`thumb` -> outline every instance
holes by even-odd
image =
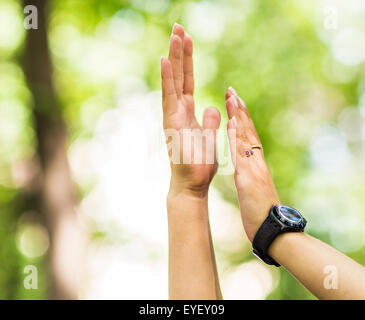
[[[219,127],[221,119],[219,111],[215,108],[211,107],[212,108],[208,108],[204,111],[203,120],[203,129],[208,129],[217,130]]]
[[[209,130],[214,131],[209,133],[205,141],[206,145],[206,153],[207,157],[206,159],[207,163],[216,163],[217,161],[216,138],[216,131],[219,127],[221,119],[220,114],[218,110],[214,108],[207,108],[204,113],[203,118],[203,130]],[[209,162],[208,160],[209,157]]]

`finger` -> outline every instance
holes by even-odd
[[[227,101],[231,96],[232,95],[237,95],[236,91],[230,86],[227,91],[225,97]]]
[[[182,41],[179,36],[173,35],[172,35],[170,43],[170,46],[169,59],[171,63],[174,82],[175,90],[178,97],[182,96],[182,67],[181,63],[182,57]]]
[[[239,96],[233,87],[229,87],[227,91],[225,97],[227,101],[232,95],[236,96],[238,100],[239,106],[246,108],[246,104],[245,103]]]
[[[244,152],[248,147],[247,143],[240,139],[237,139],[237,124],[236,119],[233,115],[232,119],[229,120],[227,124],[227,132],[230,149],[231,157],[234,166],[236,173],[240,168],[244,169],[248,167],[248,163],[245,156],[244,157]]]
[[[244,135],[242,135],[249,142],[256,144],[260,143],[260,140],[256,131],[255,127],[245,103],[239,96],[233,88],[229,87],[226,94],[226,99],[227,97],[226,104],[227,112],[229,117],[236,116],[238,123],[243,124],[239,126],[239,130],[241,126],[244,131]],[[240,130],[237,131],[241,135]]]
[[[244,101],[236,94],[235,96],[236,96],[239,108],[238,117],[243,119],[245,130],[247,131],[247,135],[252,143],[257,144],[261,143],[260,142],[259,136],[256,130],[255,126],[248,110]]]
[[[245,172],[248,170],[256,170],[258,169],[265,173],[269,170],[264,159],[263,150],[253,149],[251,145],[260,144],[260,140],[256,131],[255,127],[244,102],[237,94],[234,89],[230,87],[226,94],[226,105],[228,114],[231,115],[227,128],[233,164],[235,165],[236,173]],[[253,160],[255,161],[246,161],[249,159]]]
[[[235,121],[236,121],[234,116],[233,118],[228,121],[227,126],[227,133],[230,149],[231,157],[234,168],[236,169],[237,157],[236,134],[236,129],[237,125]]]
[[[241,130],[245,133],[241,136],[243,136],[245,140],[246,141],[250,143],[257,143],[256,139],[253,139],[254,135],[254,133],[252,129],[253,124],[248,112],[247,109],[243,109],[239,104],[238,100],[236,96],[232,96],[230,100],[236,100],[237,104],[239,105],[235,112],[236,117],[238,125],[238,131],[240,132]]]
[[[218,110],[212,107],[211,108],[207,108],[204,112],[203,119],[203,127],[204,129],[208,129],[217,130],[219,127],[221,118]]]
[[[251,164],[252,168],[256,167],[266,173],[267,168],[266,163],[264,159],[263,149],[252,149],[252,145],[260,145],[261,143],[253,122],[250,117],[248,109],[245,106],[243,100],[239,100],[237,96],[232,95],[230,99],[237,98],[238,108],[236,109],[237,117],[235,117],[237,125],[237,154],[241,155],[242,159],[253,156],[255,164]]]
[[[184,28],[180,25],[176,23],[175,23],[173,27],[173,34],[177,35],[182,41],[182,46],[180,64],[180,82],[181,86],[179,91],[179,95],[180,93],[182,94],[183,93],[184,81],[184,72],[183,67],[184,69],[184,43],[185,33]]]
[[[185,35],[185,32],[183,26],[179,25],[180,24],[175,23],[173,27],[172,33],[178,36],[183,40]]]
[[[173,33],[171,38],[170,45],[169,60],[171,61],[175,88],[177,96],[179,97],[182,95],[183,91],[183,48],[184,30],[181,25],[175,24],[173,28]]]
[[[239,107],[246,109],[247,109],[245,102],[243,101],[233,88],[231,88],[231,92],[233,92],[233,94],[237,97],[238,101]]]
[[[217,159],[216,154],[217,156],[216,149],[216,132],[219,127],[221,119],[220,114],[218,110],[214,108],[208,108],[204,111],[203,120],[203,125],[206,147],[206,152],[204,156],[204,161],[207,161],[207,163],[214,163]],[[211,159],[212,161],[207,160]]]
[[[176,112],[178,106],[176,93],[175,89],[173,76],[171,63],[168,59],[161,57],[161,67],[162,89],[162,101],[164,116],[168,117],[172,114]]]
[[[231,87],[229,87],[225,95],[226,101],[227,115],[228,113],[229,118],[233,117],[236,113],[238,107],[239,109],[239,103],[237,94],[235,90]]]
[[[226,101],[226,107],[229,120],[230,119],[234,116],[235,116],[238,111],[238,103],[237,98],[236,100],[232,94]]]
[[[184,86],[183,90],[185,94],[188,94],[193,95],[194,91],[194,85],[193,64],[193,43],[191,37],[187,34],[185,34],[184,41],[184,58],[183,62],[184,80]]]
[[[236,137],[240,139],[246,143],[248,143],[247,131],[246,128],[248,124],[247,124],[245,120],[240,113],[243,112],[239,110],[239,108],[238,101],[235,95],[231,95],[229,99],[226,102],[226,106],[228,117],[233,120],[234,125],[235,123],[236,129]]]

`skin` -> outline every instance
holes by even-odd
[[[295,277],[313,294],[320,299],[365,299],[365,268],[340,252],[326,244],[304,233],[285,233],[278,236],[269,247],[268,254],[291,273]],[[252,155],[247,157],[244,152],[251,149],[250,146],[261,143],[248,111],[243,101],[231,87],[226,94],[226,107],[229,118],[228,127],[232,158],[235,165],[235,180],[244,229],[251,243],[257,231],[267,216],[272,205],[280,203],[271,175],[265,161],[262,150],[254,149]],[[337,284],[328,280],[330,275],[337,278]],[[331,284],[338,288],[331,289]]]
[[[169,299],[222,299],[218,279],[208,215],[208,190],[213,177],[217,170],[217,162],[214,156],[213,164],[206,161],[206,151],[215,153],[210,146],[215,144],[215,132],[218,128],[220,123],[220,114],[215,108],[205,109],[202,126],[197,120],[194,111],[194,87],[193,64],[193,45],[191,37],[185,32],[182,26],[175,24],[170,42],[169,59],[161,58],[161,67],[163,104],[163,122],[165,131],[174,129],[180,142],[179,149],[181,155],[187,149],[183,135],[183,129],[194,129],[199,131],[208,130],[213,133],[208,142],[201,144],[194,140],[191,149],[193,156],[201,152],[202,162],[193,161],[189,164],[175,163],[170,160],[171,170],[170,188],[167,199],[169,238]],[[169,156],[173,155],[170,149]]]

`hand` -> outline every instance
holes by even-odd
[[[264,158],[264,154],[262,149],[252,149],[252,154],[250,151],[252,145],[257,145],[261,144],[257,133],[255,127],[243,100],[237,94],[232,87],[226,92],[226,106],[229,119],[228,126],[228,134],[231,150],[232,158],[235,165],[235,181],[244,228],[249,240],[252,242],[257,231],[267,216],[272,205],[279,204],[279,200],[271,175]],[[244,151],[248,151],[247,155]]]
[[[170,42],[170,46],[169,59],[161,58],[161,66],[164,126],[165,132],[172,130],[178,135],[179,145],[172,145],[173,150],[169,150],[171,160],[172,153],[178,151],[180,155],[178,164],[171,161],[171,176],[170,195],[186,191],[200,197],[206,196],[211,181],[217,169],[217,161],[214,153],[216,132],[220,123],[220,114],[215,108],[209,108],[205,110],[203,120],[203,125],[200,126],[194,114],[194,101],[193,97],[194,91],[193,60],[192,55],[193,49],[193,45],[191,37],[185,33],[182,26],[175,24],[173,28],[173,33]],[[206,130],[210,130],[213,134],[209,136],[207,140],[203,139],[202,144],[196,138],[189,148],[188,138],[183,139],[183,131],[189,132],[183,129],[195,130],[195,132],[202,133]],[[183,161],[183,153],[198,156],[189,163]],[[213,156],[213,161],[208,161],[208,154]],[[202,160],[194,160],[200,158]]]

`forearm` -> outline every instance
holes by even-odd
[[[304,233],[284,233],[275,240],[270,247],[268,252],[270,256],[289,271],[294,276],[313,294],[320,299],[365,299],[365,268],[340,252],[326,244]]]
[[[208,212],[208,202],[207,197],[200,198],[187,194],[179,194],[171,196],[170,194],[167,201],[168,213],[169,241],[169,297],[172,299],[221,299],[213,248],[211,240]]]

